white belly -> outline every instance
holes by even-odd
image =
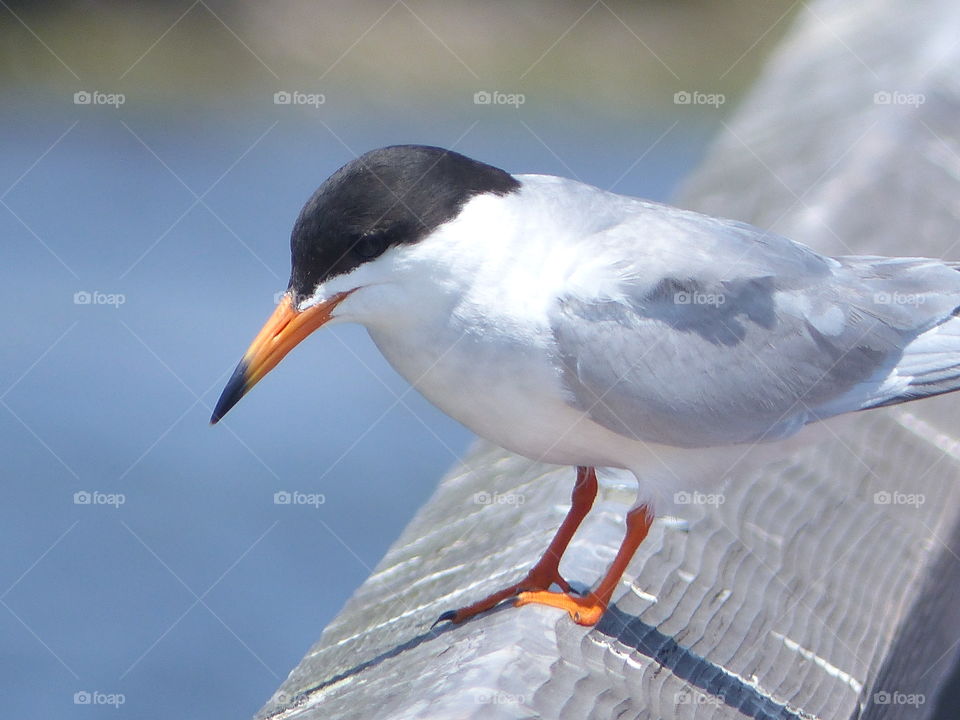
[[[564,465],[593,465],[629,468],[630,446],[637,444],[599,426],[567,403],[558,373],[549,363],[544,349],[528,344],[501,342],[491,343],[489,338],[479,339],[470,335],[443,337],[407,331],[401,334],[370,329],[370,335],[392,366],[432,403],[478,435],[508,450],[540,462]]]

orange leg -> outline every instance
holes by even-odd
[[[572,505],[560,527],[540,559],[520,582],[502,589],[473,604],[441,615],[437,622],[448,620],[454,623],[460,623],[480,613],[490,609],[504,600],[526,591],[546,591],[552,583],[556,583],[567,593],[571,592],[570,586],[559,574],[558,565],[561,558],[578,527],[591,508],[597,493],[597,480],[594,467],[578,467],[577,478],[572,495]]]
[[[653,521],[653,514],[643,505],[627,513],[627,531],[617,555],[596,590],[583,597],[572,596],[568,593],[559,593],[542,590],[534,592],[521,592],[516,601],[516,605],[541,604],[567,610],[573,620],[580,625],[590,626],[597,623],[609,604],[613,592],[625,570],[640,544],[644,540]]]

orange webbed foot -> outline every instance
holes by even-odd
[[[477,602],[454,611],[445,612],[435,621],[434,626],[440,622],[449,621],[455,624],[461,623],[496,606],[505,600],[519,595],[540,592],[547,592],[551,584],[556,584],[566,593],[573,592],[567,580],[562,578],[556,568],[537,566],[521,581],[491,594]]]
[[[523,592],[518,595],[515,602],[515,606],[519,607],[530,604],[538,604],[566,610],[574,622],[583,626],[593,626],[599,621],[606,609],[606,604],[592,593],[582,597],[575,596],[568,593],[560,593],[548,591],[535,591],[533,592]]]

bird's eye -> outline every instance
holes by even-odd
[[[387,237],[382,233],[372,232],[360,236],[356,241],[353,248],[356,255],[365,260],[370,260],[375,258],[382,254],[387,248]]]

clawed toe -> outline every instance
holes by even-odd
[[[450,622],[456,624],[457,611],[446,611],[439,616],[430,627],[431,631],[439,624],[443,622]]]

